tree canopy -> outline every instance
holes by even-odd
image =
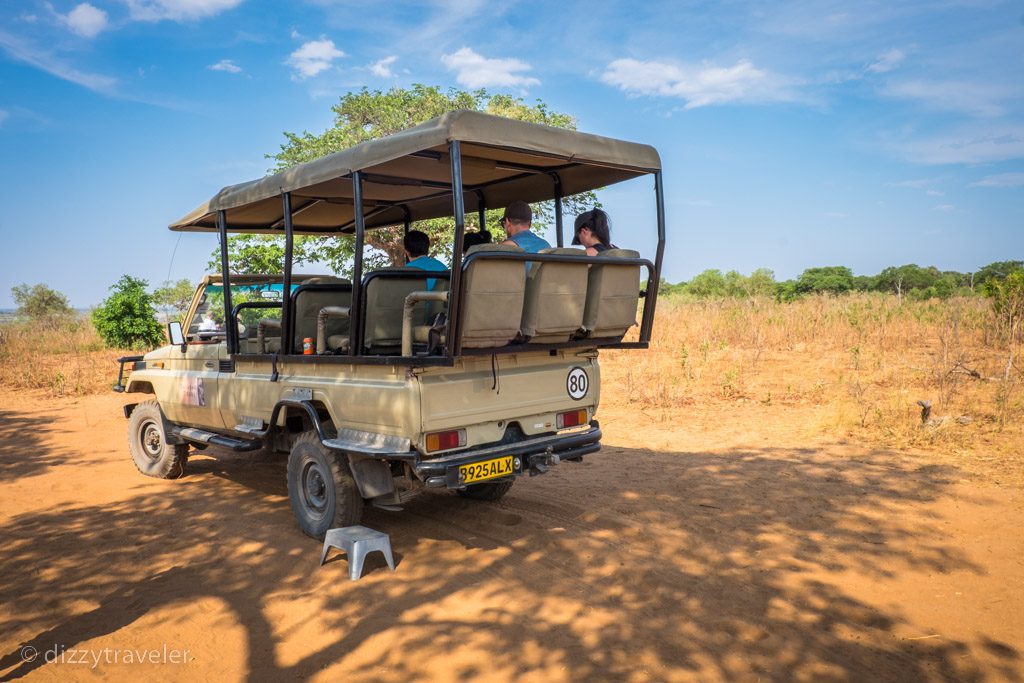
[[[941,271],[933,266],[924,267],[913,264],[886,267],[877,275],[854,275],[849,267],[837,266],[808,268],[796,279],[777,282],[771,269],[761,268],[745,276],[736,271],[722,272],[716,269],[705,270],[689,281],[677,284],[663,282],[659,291],[667,296],[681,295],[699,298],[714,298],[760,296],[772,296],[784,300],[790,300],[803,295],[824,294],[839,294],[852,291],[888,293],[917,300],[933,298],[946,298],[959,294],[991,294],[1016,273],[1024,273],[1024,263],[1017,261],[995,262],[980,268],[973,274],[954,271]]]
[[[32,286],[25,284],[18,285],[12,288],[12,297],[17,307],[16,315],[27,318],[35,322],[47,322],[72,316],[74,312],[66,296],[44,284],[40,283]]]
[[[278,172],[369,140],[395,133],[451,111],[469,109],[509,118],[575,130],[576,122],[572,115],[553,111],[540,100],[531,105],[516,97],[506,94],[490,94],[484,89],[469,91],[416,84],[408,88],[394,88],[387,91],[363,89],[345,94],[332,108],[335,118],[332,126],[320,134],[284,132],[285,140],[278,152],[266,156],[275,162],[270,172]],[[281,272],[284,260],[284,241],[282,237],[258,235],[234,235],[229,238],[229,254],[232,271],[240,273]],[[326,237],[302,236],[295,239],[293,259],[296,266],[321,262],[337,273],[350,276],[355,242],[350,236]],[[401,227],[367,231],[365,265],[370,268],[404,264]],[[446,260],[453,240],[454,222],[451,218],[416,222],[412,228],[426,232],[431,239],[431,255]],[[563,199],[566,215],[574,215],[599,204],[593,192]],[[551,223],[554,208],[548,203],[534,207],[539,212],[534,225],[542,229]],[[503,237],[497,225],[501,209],[488,211],[486,222],[497,239]],[[216,272],[220,269],[219,249],[213,253],[208,267]],[[467,229],[479,229],[477,215],[466,215]]]
[[[155,289],[152,294],[154,302],[160,309],[178,318],[187,311],[197,287],[189,279],[181,279],[175,282],[167,281],[161,286]]]
[[[144,348],[156,346],[163,342],[164,337],[161,325],[156,321],[152,295],[146,292],[147,281],[124,274],[119,281],[110,287],[112,294],[93,311],[92,320],[97,331],[107,346],[115,348]]]

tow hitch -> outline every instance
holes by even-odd
[[[559,464],[561,460],[560,456],[552,452],[554,448],[548,447],[545,453],[543,453],[531,456],[528,461],[530,476],[534,476],[547,473],[551,467]]]

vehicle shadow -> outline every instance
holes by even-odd
[[[429,676],[515,678],[527,673],[557,680],[707,678],[930,680],[1021,679],[1021,652],[983,632],[975,642],[900,639],[912,620],[897,608],[868,604],[823,575],[848,571],[878,581],[905,571],[985,573],[950,540],[937,533],[928,514],[907,515],[944,495],[956,473],[945,468],[903,469],[882,455],[853,460],[797,449],[732,450],[713,455],[610,448],[581,465],[566,463],[547,476],[519,482],[498,505],[462,499],[446,492],[424,494],[400,514],[368,509],[363,523],[387,532],[404,560],[395,575],[375,564],[360,582],[348,582],[346,561],[318,568],[320,544],[299,534],[290,514],[282,462],[195,455],[189,477],[175,483],[141,479],[123,502],[26,514],[14,519],[2,550],[0,633],[17,635],[0,647],[0,676],[15,680],[47,664],[21,661],[21,648],[68,647],[130,628],[140,617],[173,605],[215,596],[226,604],[244,629],[245,676],[275,680],[324,672],[358,679],[402,681]],[[317,619],[332,636],[300,656],[280,656],[288,641],[267,605],[267,593],[318,595]]]

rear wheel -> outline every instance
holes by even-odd
[[[181,477],[185,473],[189,449],[187,444],[169,444],[166,438],[167,424],[156,401],[146,401],[136,406],[132,412],[129,420],[128,435],[129,448],[134,462],[138,470],[145,475],[165,479],[173,479]]]
[[[287,471],[289,497],[292,509],[302,531],[312,537],[322,540],[328,529],[356,525],[360,520],[364,504],[349,470],[347,461],[343,455],[336,454],[323,446],[316,433],[308,432],[297,438],[289,456]]]
[[[477,484],[468,486],[464,489],[457,490],[458,495],[467,498],[486,501],[496,501],[501,499],[512,487],[514,480]]]

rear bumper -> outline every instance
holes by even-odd
[[[529,473],[531,476],[547,472],[549,467],[563,460],[580,460],[585,455],[599,451],[602,434],[597,420],[591,422],[588,429],[567,434],[543,436],[513,443],[488,446],[455,453],[428,460],[420,460],[411,465],[414,473],[430,487],[459,488],[463,486],[459,474],[459,467],[505,456],[512,456],[518,460],[518,466],[514,468],[514,475],[519,476]]]

